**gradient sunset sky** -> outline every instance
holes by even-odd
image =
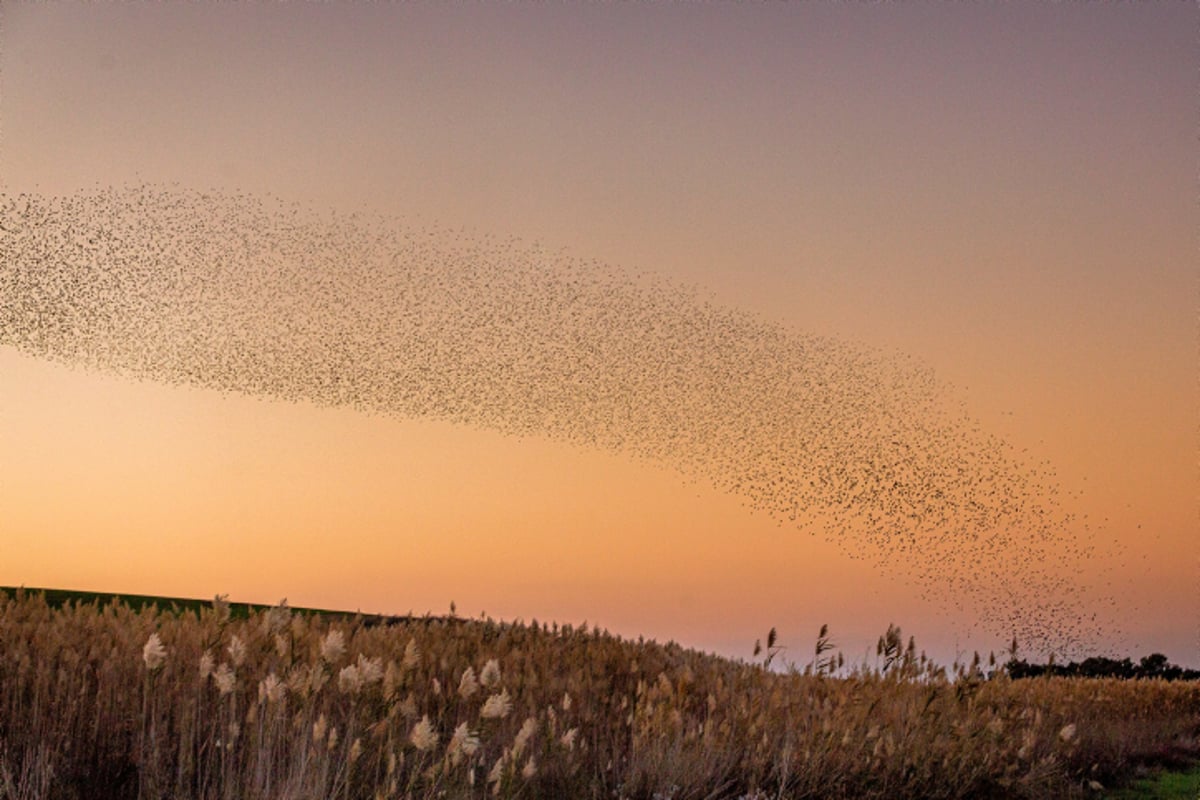
[[[793,329],[917,359],[934,370],[975,420],[1033,462],[1049,461],[1072,510],[1088,517],[1098,556],[1080,567],[1118,604],[1096,608],[1113,633],[1098,645],[1134,657],[1161,650],[1175,662],[1200,666],[1200,548],[1196,196],[1200,11],[1194,3],[1013,4],[147,4],[5,3],[0,11],[0,191],[54,195],[142,183],[276,196],[318,211],[370,212],[405,222],[510,238],[692,286],[711,300]],[[579,622],[744,657],[772,625],[801,664],[823,622],[853,661],[894,621],[939,659],[1006,646],[1006,638],[917,595],[904,579],[745,508],[738,498],[622,454],[428,419],[400,419],[147,381],[58,364],[0,344],[0,584],[276,602],[389,613],[426,611]]]

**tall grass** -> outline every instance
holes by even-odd
[[[1200,685],[1194,682],[987,678],[977,663],[945,670],[901,646],[898,628],[888,632],[879,665],[837,670],[824,630],[810,668],[781,673],[668,645],[627,642],[596,629],[427,618],[385,626],[293,613],[283,606],[234,620],[224,602],[181,614],[114,604],[69,604],[54,610],[38,595],[0,598],[0,800],[159,800],[294,800],[336,798],[894,798],[1081,797],[1130,772],[1139,762],[1195,750],[1200,728]]]

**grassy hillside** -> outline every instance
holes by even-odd
[[[149,607],[159,611],[177,614],[188,611],[196,614],[213,607],[213,600],[70,590],[34,587],[10,587],[0,586],[0,591],[10,599],[15,599],[19,592],[41,596],[50,608],[58,609],[68,604],[105,606],[116,603],[124,605],[137,612]],[[407,616],[364,615],[358,612],[297,607],[288,607],[293,613],[326,615],[332,618],[349,620],[358,617],[366,625],[389,623],[415,619]],[[244,619],[255,613],[269,610],[271,606],[260,604],[228,602],[227,607],[232,619]]]
[[[1161,770],[1152,772],[1149,776],[1141,778],[1120,789],[1105,794],[1104,800],[1197,800],[1200,796],[1200,764],[1186,771]]]
[[[339,798],[673,798],[1017,798],[1096,797],[1143,764],[1178,761],[1195,754],[1200,730],[1200,684],[1186,681],[1045,678],[1018,681],[986,677],[977,666],[936,667],[889,630],[881,664],[832,675],[827,652],[806,670],[783,673],[666,644],[626,641],[595,629],[439,618],[386,618],[247,606],[237,616],[229,603],[10,591],[0,594],[0,800],[177,798],[201,800]]]

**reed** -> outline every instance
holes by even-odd
[[[222,598],[197,610],[169,611],[95,602],[50,607],[39,594],[0,598],[0,800],[266,800],[424,798],[887,798],[1088,797],[1149,761],[1196,755],[1200,733],[1200,682],[1059,678],[1015,680],[975,662],[946,669],[927,660],[893,628],[882,637],[876,665],[844,666],[823,628],[809,666],[768,669],[764,664],[719,658],[668,644],[625,641],[593,627],[525,625],[455,619],[407,619],[391,625],[292,613],[285,605],[234,618]],[[771,635],[765,658],[779,651]]]

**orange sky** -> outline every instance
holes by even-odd
[[[5,4],[0,42],[0,177],[4,193],[58,194],[141,181],[282,196],[319,209],[368,209],[413,222],[507,236],[700,286],[717,301],[792,327],[918,357],[954,386],[972,416],[1034,461],[1049,460],[1082,514],[1108,521],[1093,570],[1115,566],[1124,634],[1104,644],[1132,656],[1159,649],[1178,663],[1200,664],[1195,250],[1196,10],[1192,4],[1082,6],[1014,3],[1001,6],[510,6],[364,5],[278,6]],[[400,612],[414,609],[581,622],[741,655],[773,625],[802,664],[820,623],[829,622],[853,659],[894,621],[939,655],[1005,643],[913,597],[912,587],[811,537],[790,535],[731,496],[614,454],[421,419],[403,420],[129,380],[49,363],[0,345],[0,583],[236,598]]]

